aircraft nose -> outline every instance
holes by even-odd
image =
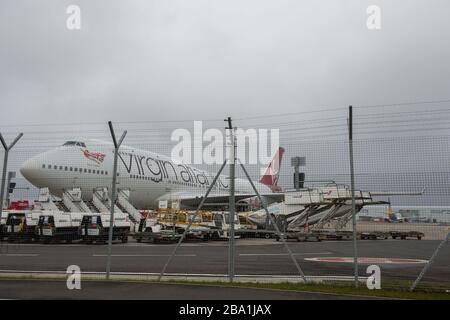
[[[39,165],[38,160],[37,162],[35,158],[31,158],[23,163],[19,169],[22,176],[30,182],[33,183],[36,178],[39,169]]]

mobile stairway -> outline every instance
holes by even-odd
[[[80,187],[68,190],[64,190],[62,197],[62,200],[65,206],[71,212],[83,212],[90,213],[91,211],[87,204],[82,200],[82,195]]]
[[[39,189],[39,192],[38,201],[35,202],[34,207],[35,210],[59,211],[61,210],[54,202],[49,190],[46,186],[45,188],[43,188]]]
[[[98,212],[102,213],[106,212],[110,212],[111,206],[111,200],[108,195],[108,189],[106,188],[97,188],[99,189],[94,189],[92,201],[92,204],[97,208]],[[116,212],[123,213],[116,204],[115,206],[114,204],[114,211]]]
[[[119,189],[118,192],[117,202],[129,216],[131,221],[134,223],[139,223],[141,220],[141,213],[129,202],[130,194],[130,190],[128,189]]]

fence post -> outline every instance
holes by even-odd
[[[355,194],[354,168],[353,153],[353,119],[352,106],[349,106],[348,130],[349,132],[349,155],[350,167],[351,189],[351,194],[352,226],[353,238],[354,260],[354,282],[356,289],[359,286],[358,267],[357,240],[356,221]]]
[[[106,271],[106,279],[109,280],[110,276],[111,262],[112,240],[113,231],[114,223],[114,210],[116,199],[116,184],[117,172],[118,152],[121,145],[126,135],[127,131],[125,130],[122,135],[119,141],[117,142],[111,120],[108,123],[110,131],[114,145],[114,158],[113,171],[112,188],[112,192],[110,210],[110,221],[108,233],[108,249]]]
[[[233,282],[235,270],[235,234],[234,230],[235,208],[235,171],[236,149],[234,129],[232,126],[232,121],[230,116],[224,121],[228,121],[228,127],[230,134],[231,147],[230,158],[230,184],[229,207],[229,237],[228,268],[228,273],[229,281]]]
[[[438,253],[443,246],[445,244],[449,241],[450,237],[450,231],[449,231],[446,236],[444,240],[440,243],[427,263],[426,264],[417,278],[413,283],[410,288],[411,293],[414,290],[433,263],[438,254]]]
[[[4,156],[1,185],[0,198],[0,216],[1,218],[3,207],[5,188],[6,176],[9,153],[9,152],[12,148],[23,135],[23,133],[20,133],[13,141],[9,146],[6,143],[3,137],[0,132],[0,138],[1,144],[2,144],[5,151]]]

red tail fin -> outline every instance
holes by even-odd
[[[267,186],[274,192],[276,192],[281,191],[281,187],[277,186],[281,164],[282,157],[284,153],[284,148],[280,147],[279,148],[270,162],[259,182]]]

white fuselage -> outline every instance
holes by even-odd
[[[200,170],[189,165],[174,162],[168,157],[155,153],[121,145],[118,157],[118,165],[117,188],[130,190],[130,202],[139,209],[150,208],[155,208],[160,200],[176,200],[183,197],[203,197],[214,178],[215,174]],[[72,145],[64,145],[38,155],[30,159],[23,164],[20,170],[23,176],[35,186],[40,188],[47,187],[53,195],[60,196],[64,190],[81,187],[83,200],[91,200],[94,189],[106,187],[111,190],[114,154],[114,149],[112,143],[96,140],[86,140]],[[226,195],[229,191],[229,181],[228,176],[220,175],[210,195]],[[235,179],[236,194],[254,194],[251,184],[245,179]],[[271,193],[270,188],[260,183],[254,183],[260,193]]]

